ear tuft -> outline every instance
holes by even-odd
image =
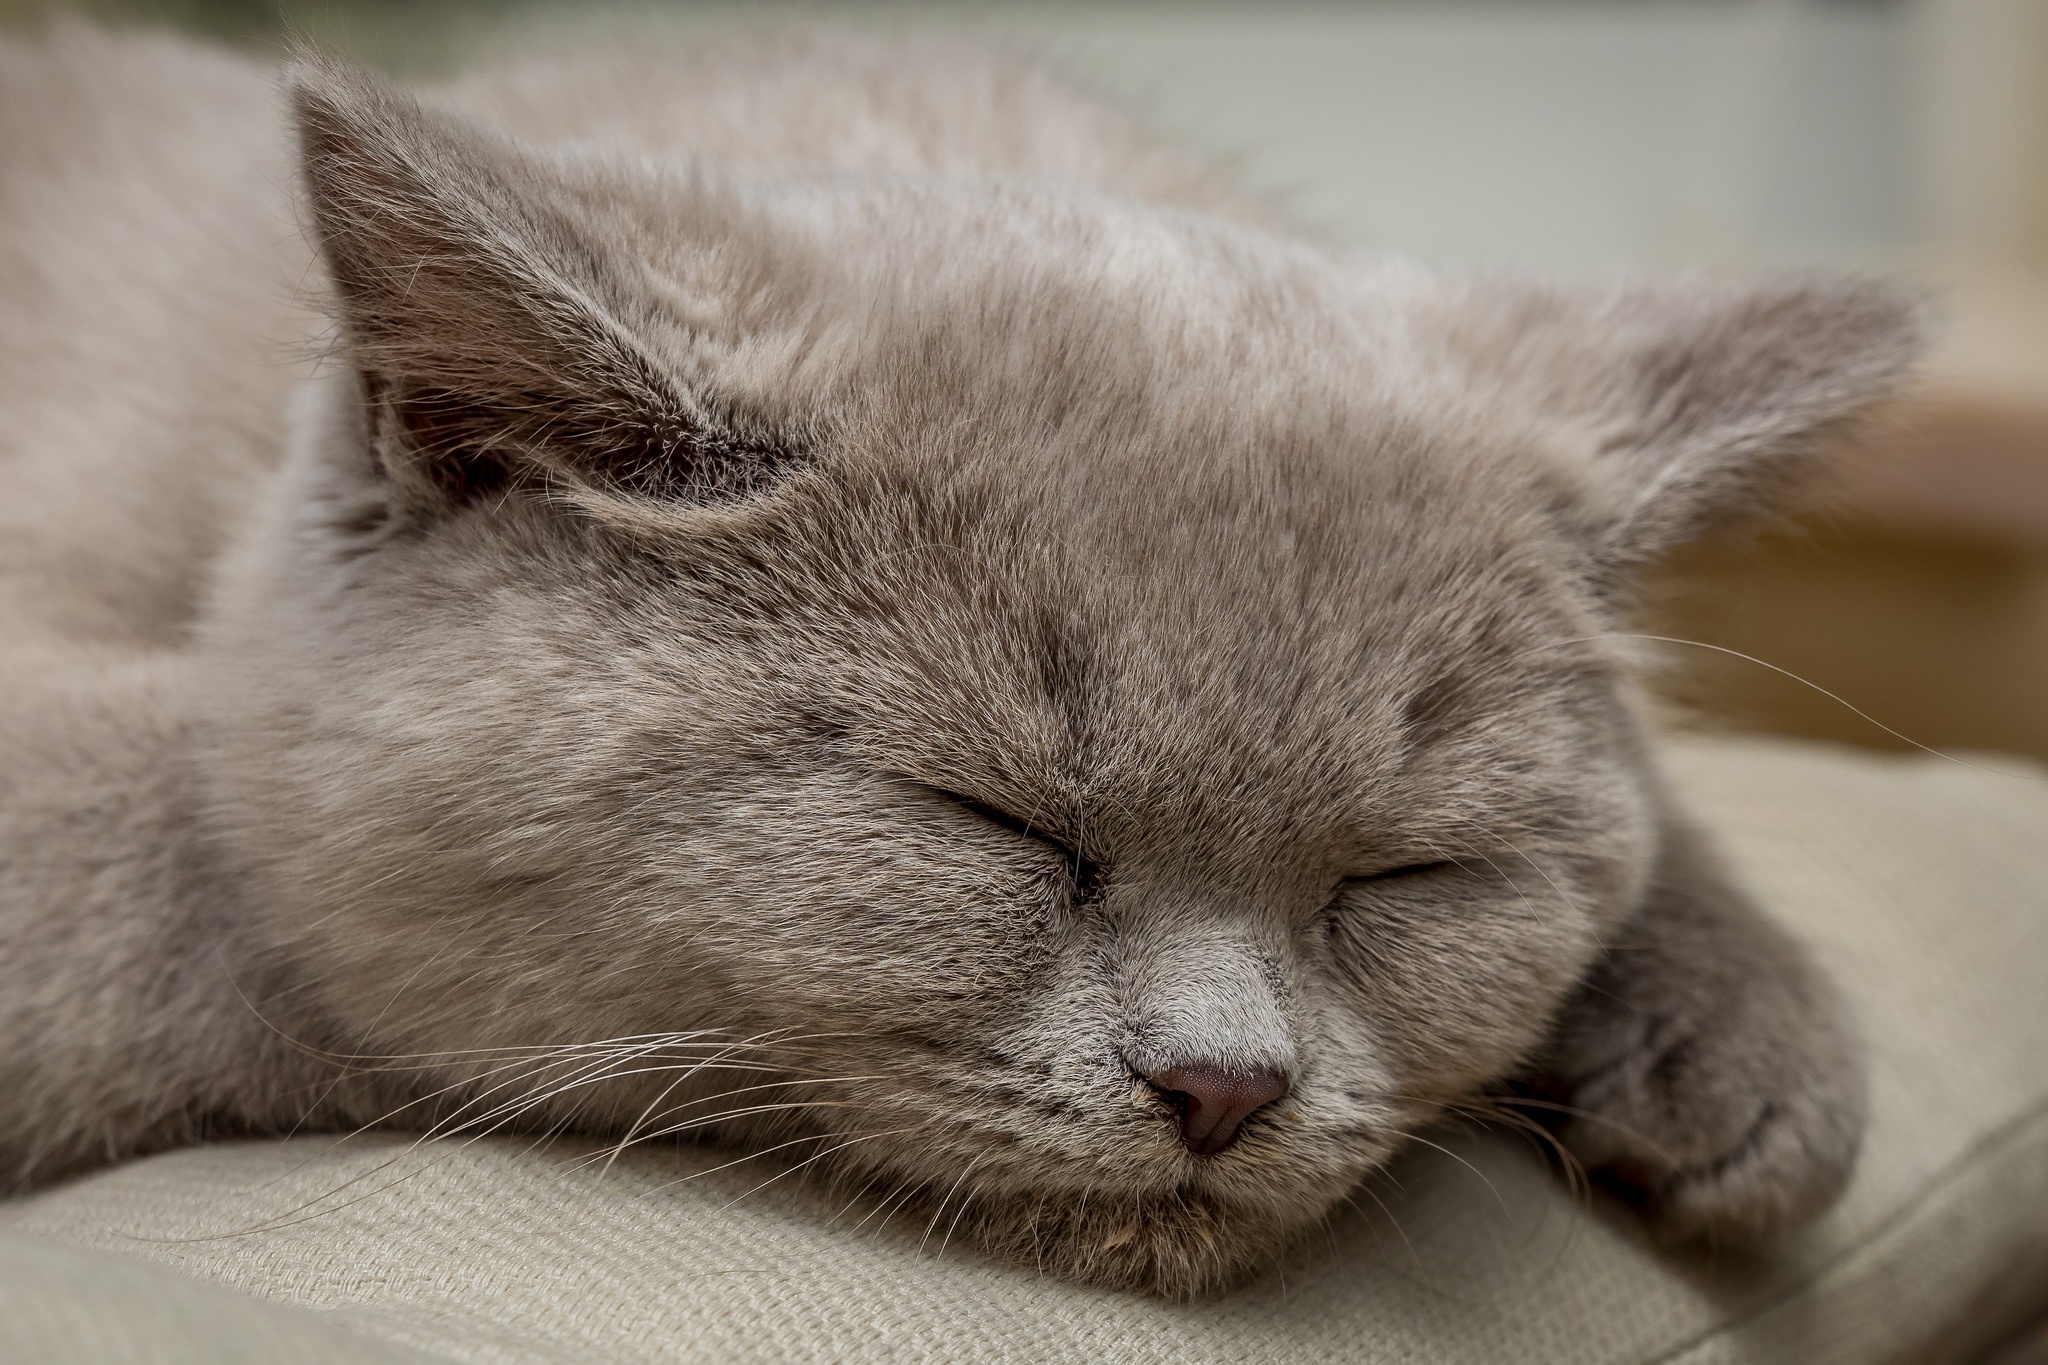
[[[316,55],[296,60],[289,74],[311,222],[335,286],[344,353],[361,371],[373,438],[386,471],[417,496],[446,502],[538,476],[699,503],[727,501],[755,492],[786,472],[800,455],[783,444],[744,434],[680,382],[649,340],[658,322],[635,309],[634,265],[606,249],[605,206],[553,164],[422,107],[365,71]]]

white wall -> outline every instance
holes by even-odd
[[[1283,190],[1302,214],[1347,241],[1393,248],[1435,261],[1585,272],[1632,265],[1879,264],[1907,253],[1922,229],[1913,200],[1911,11],[1900,5],[1731,0],[1716,4],[1336,4],[1019,6],[995,24],[1032,37],[1105,85],[1127,93],[1203,144],[1244,154],[1256,182]]]
[[[2027,213],[2048,225],[2048,125],[2023,138],[2011,126],[2048,106],[2048,0],[1173,0],[789,0],[637,0],[634,8],[707,25],[821,14],[836,23],[969,29],[1024,43],[1143,108],[1196,143],[1241,156],[1250,177],[1339,240],[1456,266],[1505,266],[1575,274],[1641,267],[1883,267],[1947,259],[1984,241],[2013,239]],[[539,3],[558,18],[598,8]]]

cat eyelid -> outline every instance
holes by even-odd
[[[1077,887],[1085,895],[1092,894],[1098,888],[1103,876],[1101,865],[1086,857],[1052,832],[980,800],[947,789],[919,783],[924,790],[999,827],[1048,847],[1060,854],[1067,864]]]
[[[1351,876],[1343,879],[1345,884],[1383,882],[1407,879],[1439,872],[1462,866],[1451,859],[1438,858],[1393,866],[1376,872]]]
[[[1464,865],[1454,859],[1441,858],[1393,865],[1375,872],[1343,877],[1331,891],[1323,909],[1323,915],[1334,917],[1329,921],[1334,924],[1341,919],[1347,892],[1358,888],[1378,887],[1423,881],[1448,870],[1464,870]]]
[[[1046,843],[1071,856],[1078,856],[1061,840],[1045,829],[980,800],[944,788],[926,787],[934,794],[990,822],[1020,835]]]

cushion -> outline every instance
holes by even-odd
[[[753,1359],[1142,1361],[1721,1362],[1863,1362],[1961,1359],[2048,1304],[2048,775],[2009,759],[1906,758],[1759,741],[1694,740],[1672,746],[1674,781],[1727,845],[1739,876],[1829,964],[1858,1008],[1873,1053],[1873,1127],[1852,1188],[1817,1226],[1763,1257],[1659,1254],[1624,1210],[1566,1190],[1526,1141],[1494,1131],[1436,1130],[1258,1282],[1191,1305],[1083,1288],[966,1255],[945,1229],[864,1224],[792,1172],[688,1147],[633,1152],[602,1171],[590,1145],[499,1139],[420,1144],[401,1136],[214,1145],[136,1162],[0,1207],[0,1359],[236,1359],[219,1342],[262,1339],[248,1359],[506,1362]]]
[[[145,1362],[204,1362],[214,1365],[428,1365],[435,1359],[366,1333],[351,1332],[340,1314],[293,1307],[210,1286],[134,1257],[57,1245],[46,1239],[0,1234],[0,1358],[12,1362],[76,1362],[80,1365],[141,1365]]]

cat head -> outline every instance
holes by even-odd
[[[1868,284],[1642,285],[1579,293],[1364,265],[1219,220],[1060,185],[859,176],[737,179],[714,168],[512,146],[327,64],[297,76],[308,216],[331,276],[338,341],[264,525],[228,567],[210,631],[220,681],[209,762],[224,835],[250,865],[349,1049],[437,1057],[447,1122],[579,1124],[618,1135],[696,1131],[790,1154],[946,1214],[983,1243],[1078,1277],[1183,1294],[1242,1272],[1323,1213],[1414,1128],[1522,1064],[1650,873],[1661,817],[1612,623],[1635,569],[1710,523],[1763,505],[1907,368],[1920,328],[1914,303]]]

